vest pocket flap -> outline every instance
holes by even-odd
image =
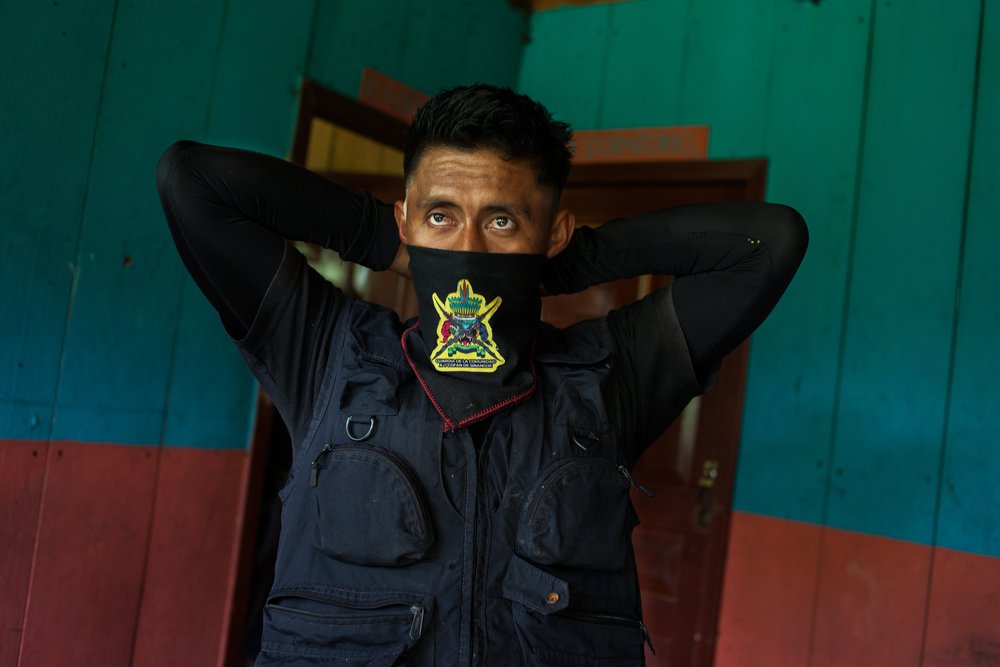
[[[345,381],[340,396],[340,408],[347,412],[368,415],[395,415],[398,411],[397,392],[406,375],[401,369],[362,357],[357,365],[357,369],[350,374]]]
[[[503,582],[502,592],[505,598],[522,604],[529,609],[539,614],[552,614],[563,610],[569,605],[569,588],[567,583],[545,572],[517,556],[513,555]]]
[[[434,533],[422,487],[411,467],[403,457],[389,449],[376,446],[345,446],[326,447],[314,462],[311,476],[316,510],[316,546],[324,554],[341,561],[365,565],[398,566],[418,561],[423,558],[434,542]]]
[[[518,554],[536,563],[593,569],[618,569],[625,565],[629,532],[636,522],[629,503],[629,483],[615,465],[602,459],[581,457],[559,462],[554,469],[544,472],[526,499],[518,525],[515,549]]]
[[[337,659],[355,664],[372,665],[391,665],[420,638],[431,611],[431,600],[421,595],[394,592],[386,593],[368,593],[323,587],[275,590],[265,606],[260,664],[270,664],[268,659],[283,664],[291,656]]]

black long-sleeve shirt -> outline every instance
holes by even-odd
[[[647,273],[675,275],[672,285],[608,315],[608,328],[615,342],[615,354],[630,371],[623,374],[609,410],[616,415],[625,440],[643,448],[667,426],[656,406],[669,400],[670,385],[659,381],[661,371],[656,340],[670,322],[678,322],[696,375],[702,381],[710,377],[720,361],[762,322],[787,287],[805,252],[808,236],[802,216],[786,206],[752,203],[725,203],[683,206],[609,222],[601,227],[578,229],[568,249],[548,263],[544,285],[549,294],[575,292],[596,284]],[[391,207],[362,192],[353,192],[325,178],[283,160],[252,152],[178,141],[165,152],[158,165],[158,186],[166,217],[182,260],[221,318],[229,334],[238,339],[246,336],[288,251],[285,238],[313,242],[338,251],[343,258],[379,271],[390,267],[400,244]],[[307,405],[285,406],[284,416],[294,422],[311,404],[311,397],[298,395],[296,401]]]

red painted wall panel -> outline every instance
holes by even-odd
[[[816,611],[811,666],[820,667],[871,665],[919,665],[928,587],[931,550],[926,546],[877,536],[826,528],[824,533],[821,569]]]
[[[47,445],[44,441],[7,441],[0,441],[0,667],[11,667],[16,664],[36,531],[39,505],[42,493]]]
[[[807,665],[810,631],[815,591],[821,528],[814,525],[735,511],[732,518],[715,665],[719,667],[769,667]]]
[[[112,667],[128,665],[141,590],[154,487],[157,448],[64,442],[50,444],[32,579],[29,588],[21,652],[21,667],[48,667],[54,665],[98,665]]]
[[[934,553],[933,573],[926,634],[924,667],[969,667],[985,665],[1000,665],[1000,559],[939,548]]]
[[[164,448],[161,457],[148,563],[137,631],[134,664],[143,666],[208,665],[219,664],[232,596],[232,575],[235,571],[239,530],[242,523],[243,487],[247,456],[244,450],[214,450],[179,448]]]

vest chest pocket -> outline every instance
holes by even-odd
[[[434,533],[421,484],[409,463],[394,451],[379,446],[327,445],[313,462],[310,477],[315,504],[315,547],[325,555],[349,563],[379,566],[401,566],[421,560],[434,543]]]
[[[638,521],[629,501],[630,482],[617,466],[605,460],[594,458],[575,458],[558,462],[546,470],[526,498],[517,528],[516,553],[539,564],[596,569],[619,569],[626,564],[628,535]]]

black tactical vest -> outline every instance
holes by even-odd
[[[366,303],[352,308],[354,321],[320,391],[312,423],[283,492],[283,523],[275,580],[265,612],[262,648],[256,665],[512,665],[641,666],[647,634],[643,626],[630,533],[637,520],[628,498],[631,480],[610,427],[600,387],[610,371],[609,342],[601,320],[562,331],[542,327],[535,354],[537,387],[530,399],[496,414],[478,450],[466,429],[443,433],[442,420],[415,377],[400,343],[401,326],[394,313]]]

